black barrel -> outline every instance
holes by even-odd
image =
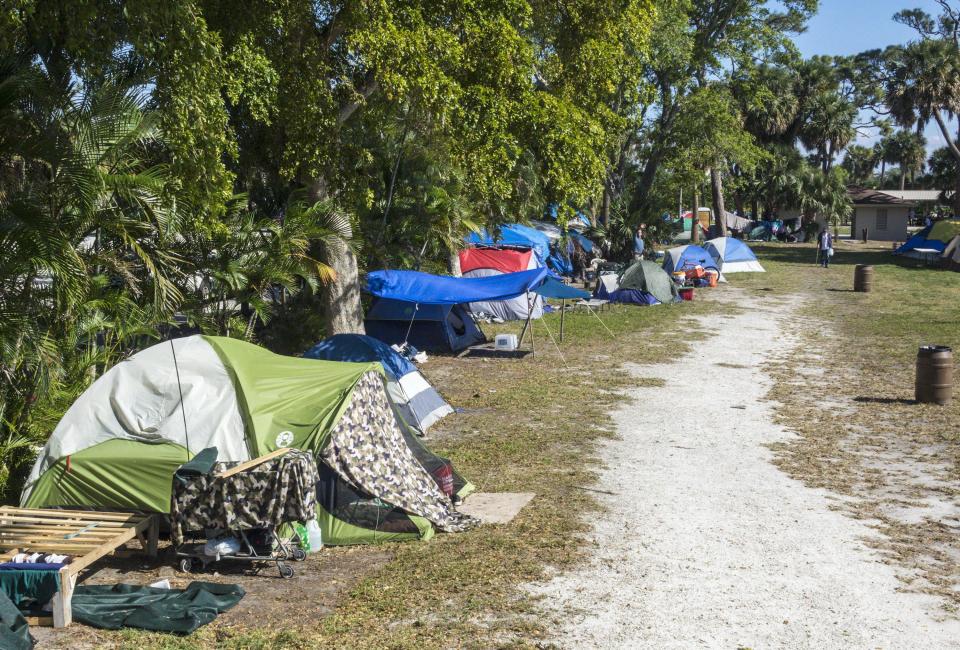
[[[854,291],[859,292],[869,292],[872,290],[874,270],[873,265],[865,265],[859,264],[855,266],[854,285]]]
[[[952,349],[946,346],[930,345],[919,346],[916,367],[915,400],[921,403],[934,403],[942,405],[948,404],[952,397],[953,369],[953,360]]]

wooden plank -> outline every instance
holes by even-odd
[[[53,616],[26,616],[25,619],[28,625],[32,627],[37,626],[44,626],[48,627],[53,626]]]
[[[35,544],[30,542],[30,540],[21,540],[19,543],[22,548],[40,553],[51,553],[55,552],[60,554],[78,556],[85,555],[94,549],[99,547],[99,544]]]
[[[74,555],[73,561],[59,570],[61,587],[54,597],[52,622],[55,627],[65,627],[72,622],[72,596],[78,574],[93,563],[118,549],[133,539],[137,539],[148,553],[155,556],[159,531],[159,517],[117,513],[24,509],[2,506],[0,510],[0,547],[13,547],[6,555],[9,559],[23,548]],[[32,624],[43,624],[51,619],[35,617]]]
[[[53,623],[55,628],[60,628],[68,626],[72,621],[72,600],[73,590],[76,580],[76,575],[68,570],[69,565],[60,570],[60,576],[61,584],[60,589],[54,597],[52,602],[53,614]]]
[[[57,519],[82,520],[92,522],[126,522],[143,519],[146,515],[135,513],[108,512],[47,509],[18,508],[10,506],[0,506],[0,518],[8,513],[16,515],[31,515]]]
[[[72,575],[77,573],[102,557],[110,553],[118,547],[135,538],[137,530],[133,527],[127,529],[116,537],[96,547],[81,557],[75,558],[68,567]]]
[[[23,532],[30,533],[46,534],[51,537],[58,537],[65,538],[69,535],[96,537],[110,537],[117,534],[121,529],[107,529],[109,530],[95,529],[84,530],[81,528],[56,528],[39,526],[19,525],[0,525],[0,536],[10,533],[18,534]]]
[[[150,516],[150,520],[148,524],[147,541],[146,551],[147,551],[149,557],[154,558],[158,557],[158,546],[160,527],[160,518],[158,515]]]
[[[20,546],[32,548],[45,544],[60,546],[89,547],[95,547],[114,538],[115,536],[108,538],[77,538],[73,539],[53,538],[23,534],[23,535],[7,537],[2,540],[3,544],[9,546]]]
[[[268,461],[286,454],[292,449],[290,448],[280,448],[254,459],[245,462],[217,474],[217,478],[226,478],[254,467]]]
[[[133,520],[126,522],[108,522],[110,521],[99,522],[95,520],[82,520],[78,519],[72,520],[51,519],[29,515],[2,515],[0,518],[0,526],[10,523],[27,523],[39,525],[78,527],[94,524],[101,528],[106,528],[121,529],[128,526],[135,525],[141,520],[138,519]]]

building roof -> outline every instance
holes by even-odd
[[[891,196],[902,200],[918,202],[938,202],[942,193],[941,190],[885,190],[878,190],[878,191]]]
[[[912,207],[916,205],[915,201],[904,200],[893,196],[885,192],[859,187],[847,187],[848,196],[854,205],[877,206]]]

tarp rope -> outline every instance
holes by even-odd
[[[173,339],[170,340],[171,349],[174,363],[178,386],[178,390],[180,401],[180,407],[183,420],[186,446],[188,459],[190,455],[190,450],[188,429],[183,397],[182,388],[175,348]]]
[[[540,319],[549,336],[562,360],[566,368],[569,366],[552,333],[546,322],[546,319]]]
[[[411,317],[406,334],[405,333],[404,344],[407,345],[409,338],[409,334],[411,333],[413,324],[417,313],[419,309],[419,303],[415,303],[415,308]]]
[[[611,336],[612,338],[617,339],[613,332],[609,329],[596,312],[588,305],[587,306],[588,311],[596,317],[601,324]]]

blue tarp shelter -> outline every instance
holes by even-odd
[[[373,337],[356,334],[339,334],[327,338],[303,354],[305,358],[344,362],[380,362],[387,374],[387,389],[390,399],[405,422],[422,434],[436,421],[453,412],[452,408],[423,376],[414,364],[385,343]]]
[[[565,284],[549,276],[543,284],[536,288],[535,292],[543,297],[557,299],[582,299],[587,300],[591,297],[589,292]]]
[[[434,352],[456,352],[485,341],[485,337],[465,307],[458,304],[420,305],[411,302],[381,298],[374,301],[364,321],[367,334],[388,344],[398,344],[409,343],[418,349]]]
[[[387,270],[371,272],[367,279],[367,291],[377,297],[426,305],[460,304],[472,302],[502,300],[520,295],[532,290],[542,284],[548,273],[546,267],[526,271],[476,278],[460,278],[433,275],[424,272]]]
[[[412,271],[376,271],[369,274],[367,280],[367,290],[377,298],[367,315],[365,322],[367,334],[390,344],[408,342],[418,348],[431,351],[459,351],[486,339],[464,307],[465,303],[503,300],[524,294],[541,285],[548,274],[546,267],[521,272],[474,278],[457,278]]]
[[[471,233],[465,238],[465,242],[476,245],[499,246],[515,246],[533,249],[540,264],[545,266],[550,255],[550,239],[546,234],[532,227],[521,224],[502,225],[499,230],[499,237],[495,238],[485,228],[480,234]]]
[[[941,220],[930,225],[915,234],[896,250],[894,254],[921,258],[942,253],[953,238],[960,233],[960,220]]]

